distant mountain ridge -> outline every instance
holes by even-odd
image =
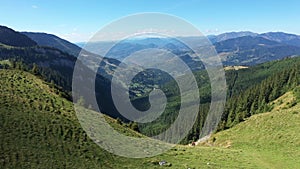
[[[225,41],[225,40],[237,38],[245,36],[250,36],[254,37],[259,35],[259,34],[248,31],[242,31],[240,32],[231,32],[225,33],[218,35],[212,35],[208,36],[209,40],[213,43],[219,42],[221,41]]]
[[[300,46],[300,37],[299,35],[281,32],[272,32],[262,33],[260,34],[248,31],[243,31],[239,32],[232,32],[224,33],[217,35],[210,35],[208,36],[209,40],[213,43],[215,43],[231,39],[233,39],[246,36],[257,37],[261,37],[270,40],[285,44],[290,45],[296,46]]]
[[[110,78],[112,70],[114,70],[120,62],[117,60],[113,58],[104,58],[101,56],[84,50],[80,47],[70,42],[55,35],[51,34],[34,32],[20,32],[24,35],[25,35],[35,41],[39,46],[50,47],[61,50],[62,52],[66,52],[67,54],[71,55],[76,58],[79,56],[80,52],[82,52],[86,55],[87,54],[91,56],[89,60],[90,62],[94,62],[98,58],[102,58],[101,68],[99,69],[99,73],[103,76]],[[95,63],[85,63],[87,64],[91,64],[93,65]]]
[[[282,59],[286,57],[292,57],[300,54],[300,36],[281,32],[272,32],[260,34],[247,31],[241,32],[230,32],[217,35],[208,36],[208,38],[214,46],[225,66],[238,66],[242,65],[247,66],[263,63],[269,61]],[[178,56],[193,70],[198,70],[204,68],[193,55],[189,48],[175,41],[177,38],[153,38],[145,38],[143,39],[137,39],[121,41],[111,48],[107,54],[106,57],[122,60],[131,54],[140,50],[152,48],[166,49]],[[94,42],[89,44],[89,50],[96,53],[100,52],[103,48],[107,47],[110,42]],[[197,37],[182,37],[186,40],[190,43],[197,45]]]
[[[77,57],[81,50],[81,48],[74,44],[55,35],[44,33],[26,32],[20,32],[35,41],[39,46],[46,46],[53,47],[59,49],[64,52],[66,52],[76,57]]]
[[[264,33],[259,35],[259,36],[264,38],[267,39],[282,43],[289,45],[298,46],[300,46],[300,36],[298,35],[290,34],[282,32],[271,32],[267,33]]]
[[[260,47],[269,46],[269,47],[274,46],[279,46],[280,44],[281,43],[277,42],[260,37],[246,36],[242,36],[244,37],[241,37],[225,40],[214,44],[216,48],[218,53],[222,52],[226,52],[238,50],[249,50]]]
[[[255,37],[251,36],[238,37],[240,38],[229,39],[224,41],[218,42],[214,44],[217,51],[222,60],[224,65],[228,65],[232,66],[237,65],[254,65],[274,60],[278,60],[282,59],[286,57],[292,57],[300,54],[300,47],[295,45],[290,45],[271,40],[258,36]]]
[[[24,35],[9,28],[5,26],[0,26],[0,43],[11,46],[22,47],[27,47],[36,46],[37,44],[36,42]]]

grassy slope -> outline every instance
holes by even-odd
[[[289,108],[286,100],[293,99],[291,93],[289,93],[273,104],[275,105],[274,111],[264,114],[256,115],[231,129],[215,134],[216,142],[211,140],[203,146],[190,147],[186,146],[178,146],[163,154],[155,157],[142,159],[131,159],[115,156],[103,150],[91,141],[86,135],[79,125],[70,102],[58,96],[53,89],[46,85],[43,81],[28,73],[14,70],[0,70],[0,136],[0,148],[1,152],[0,157],[0,168],[162,168],[158,165],[158,161],[165,160],[173,165],[169,168],[299,168],[300,148],[300,143],[298,129],[300,125],[300,104],[293,107]],[[131,135],[136,135],[131,131],[115,123],[115,120],[108,118],[111,124],[122,132]],[[284,108],[279,106],[285,104]]]
[[[239,124],[232,128],[213,135],[207,142],[203,143],[199,146],[194,147],[180,146],[160,156],[153,158],[157,161],[161,160],[165,160],[172,163],[172,168],[272,168],[272,169],[276,168],[280,169],[285,168],[300,168],[300,136],[299,132],[300,122],[300,104],[293,105],[291,104],[295,98],[291,92],[290,91],[272,103],[274,106],[273,111],[262,114],[252,116],[244,122]]]
[[[118,168],[130,160],[132,164],[136,164],[134,160],[117,157],[103,150],[95,144],[89,139],[81,128],[75,116],[72,103],[60,97],[56,94],[54,89],[46,85],[43,81],[28,73],[15,70],[0,70],[0,146],[0,168]],[[136,135],[134,132],[115,123],[115,119],[107,118],[110,123],[121,132],[130,135]]]
[[[299,132],[300,122],[300,103],[294,106],[290,103],[295,99],[292,92],[288,92],[272,103],[274,106],[273,111],[262,114],[256,115],[241,123],[231,129],[215,134],[208,143],[209,145],[225,147],[229,147],[232,149],[241,150],[243,154],[251,156],[251,162],[258,164],[262,168],[300,168],[300,136]]]

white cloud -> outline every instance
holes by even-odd
[[[211,29],[205,30],[205,32],[204,33],[208,35],[212,34],[216,34],[220,32],[220,30],[216,28],[217,29]]]
[[[33,9],[37,9],[39,7],[37,5],[33,5],[31,6]]]

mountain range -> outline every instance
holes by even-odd
[[[259,34],[247,31],[242,32],[231,32],[218,35],[211,35],[207,37],[212,43],[220,56],[225,66],[231,66],[242,65],[247,66],[262,63],[269,61],[281,59],[287,57],[292,57],[300,54],[300,36],[281,32],[272,32]],[[102,70],[102,72],[106,72],[106,74],[111,74],[112,69],[115,69],[120,62],[116,60],[122,60],[126,57],[135,52],[143,49],[156,48],[166,49],[171,51],[178,55],[182,59],[190,66],[192,70],[198,70],[203,68],[203,66],[199,61],[194,59],[191,55],[191,53],[186,47],[175,40],[170,38],[148,38],[144,39],[137,39],[120,42],[110,50],[103,61],[107,70]],[[15,37],[12,37],[13,30],[6,27],[1,27],[1,39],[0,43],[16,46],[16,44],[12,44],[8,39],[18,38],[18,42],[17,46],[22,46],[24,40],[28,46],[35,45],[53,47],[76,57],[78,56],[82,48],[72,43],[53,35],[44,33],[22,32]],[[95,57],[102,57],[96,54],[103,52],[101,47],[111,46],[112,42],[94,42],[89,44],[90,48],[90,52],[95,53]],[[186,37],[186,39],[194,39],[191,37]],[[79,44],[83,47],[83,42]],[[26,36],[29,37],[26,42]],[[10,38],[5,37],[10,35]],[[93,50],[93,44],[95,47]]]
[[[292,57],[300,54],[300,36],[281,32],[272,32],[260,34],[246,31],[244,32],[231,32],[218,35],[211,35],[207,37],[215,48],[225,66],[235,66],[239,65],[248,66],[262,63],[274,60],[282,59],[286,57]],[[91,42],[88,49],[90,52],[99,53],[103,53],[110,46],[115,43],[117,43],[109,51],[106,55],[106,57],[118,59],[120,61],[137,51],[145,49],[157,48],[169,50],[181,58],[193,70],[203,69],[203,66],[199,60],[195,60],[191,51],[184,45],[174,38],[155,38],[151,37],[149,38],[139,38],[128,40],[124,40],[120,42],[111,42],[107,41],[103,42]],[[192,44],[197,42],[194,37],[181,37],[182,39],[187,40]],[[82,46],[84,43],[80,43]]]
[[[62,88],[65,92],[70,94],[72,86],[72,78],[74,66],[77,59],[77,55],[72,55],[81,51],[80,47],[58,37],[54,35],[40,33],[18,32],[6,27],[1,27],[0,32],[10,32],[5,35],[0,37],[0,53],[1,51],[0,59],[12,62],[14,67],[20,67],[26,70],[32,70],[35,63],[38,67],[38,74],[44,78],[47,82],[52,83]],[[297,41],[297,35],[281,33],[272,33],[258,34],[247,32],[236,32],[216,36],[213,38],[218,39],[214,44],[216,49],[223,61],[224,66],[241,65],[252,66],[262,63],[299,55],[300,51],[298,45],[288,45],[293,41]],[[184,45],[175,39],[169,38],[148,38],[144,39],[136,39],[125,41],[119,44],[112,49],[108,56],[113,57],[115,53],[121,58],[141,49],[154,48],[162,48],[167,49],[181,57],[194,72],[201,71],[204,69],[203,65],[200,60],[195,60],[188,48]],[[134,98],[134,104],[144,110],[148,102],[146,98],[153,88],[166,86],[167,92],[170,97],[178,91],[170,87],[172,79],[163,73],[150,71],[146,71],[135,78],[132,86],[126,86],[122,85],[118,87],[121,92],[126,92],[129,87],[130,98]],[[117,59],[105,57],[98,69],[97,73],[96,82],[98,87],[96,91],[97,98],[102,111],[114,118],[120,117],[125,120],[118,112],[112,103],[111,93],[110,95],[111,78],[115,70],[120,63]],[[199,76],[199,80],[206,83],[206,76],[205,72],[203,75]],[[96,59],[99,55],[83,50]],[[126,66],[123,71],[127,71],[130,69],[136,69],[137,67]],[[193,42],[194,37],[186,37],[189,41]],[[204,100],[209,100],[209,94],[206,94]],[[157,73],[161,76],[158,77],[152,76]],[[86,88],[86,93],[89,93],[90,89]],[[167,63],[174,66],[171,61]],[[205,84],[203,88],[209,88]]]
[[[1,47],[1,60],[10,60],[16,62],[22,62],[27,70],[33,69],[33,62],[39,67],[39,72],[48,82],[52,82],[69,92],[71,91],[72,75],[76,59],[81,50],[96,59],[103,57],[93,53],[98,51],[87,51],[72,43],[58,37],[54,35],[42,33],[18,32],[6,27],[0,27],[1,32],[10,32],[9,34],[0,37]],[[300,36],[283,33],[270,33],[260,34],[249,32],[233,32],[209,37],[212,41],[223,62],[224,66],[240,66],[238,65],[251,66],[262,63],[300,55],[300,47],[296,45],[288,45],[298,40]],[[112,101],[109,93],[110,89],[110,82],[114,71],[121,62],[117,59],[121,59],[141,49],[156,48],[166,49],[177,55],[190,67],[192,71],[198,71],[204,69],[203,63],[194,57],[189,48],[174,38],[142,38],[124,41],[118,44],[108,53],[99,67],[97,73],[100,89],[98,92],[99,98],[103,103],[103,111],[113,117],[119,117],[116,109],[108,106]],[[173,80],[168,77],[160,73],[161,77],[153,78],[153,72],[149,71],[136,78],[132,86],[120,86],[119,88],[125,92],[127,88],[130,88],[130,98],[136,98],[147,96],[156,85],[161,86]],[[134,66],[126,66],[123,71],[127,71],[131,69],[144,69]],[[185,37],[192,43],[196,37]],[[177,66],[171,60],[167,63],[171,66]],[[28,42],[26,47],[18,47],[24,45],[24,41]],[[88,64],[96,65],[92,59]],[[96,42],[94,44],[96,48],[99,44]],[[103,43],[114,43],[112,42],[100,42]],[[99,97],[101,95],[106,97]]]

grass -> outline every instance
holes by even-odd
[[[279,106],[286,105],[293,99],[293,93],[289,92],[274,102],[274,109],[270,112],[253,116],[232,128],[215,134],[206,142],[199,146],[192,147],[186,146],[176,146],[165,153],[151,158],[135,159],[126,158],[114,155],[104,150],[95,144],[81,127],[75,115],[72,103],[58,95],[56,90],[50,87],[44,82],[38,78],[26,72],[14,70],[0,70],[0,152],[0,168],[112,168],[116,169],[121,168],[162,168],[166,167],[179,169],[184,168],[285,168],[300,168],[300,139],[299,135],[300,119],[300,104],[289,106],[284,109]],[[115,119],[105,117],[108,122],[119,132],[129,136],[141,137],[140,135],[129,129],[117,123]],[[157,163],[164,160],[168,162],[168,166],[161,166]]]
[[[111,154],[105,151],[98,146],[88,137],[79,124],[74,112],[72,103],[56,94],[54,89],[49,87],[45,82],[30,74],[22,71],[12,70],[0,70],[0,135],[0,152],[0,168],[117,168],[128,160]],[[113,124],[120,132],[129,134],[134,132],[117,124]],[[114,123],[113,119],[106,117],[110,123]]]
[[[239,124],[231,129],[213,135],[209,142],[205,143],[215,146],[226,147],[230,143],[230,149],[240,149],[246,154],[252,156],[253,160],[253,163],[259,164],[260,168],[300,168],[300,136],[299,132],[300,122],[300,103],[293,106],[286,107],[290,101],[294,99],[292,92],[288,92],[272,103],[274,106],[273,110],[269,112],[253,116],[244,122]]]
[[[300,104],[296,104],[295,106],[283,109],[282,106],[294,99],[292,92],[289,92],[274,101],[274,106],[273,111],[253,116],[232,128],[212,135],[209,140],[195,147],[178,146],[176,151],[172,150],[161,156],[157,159],[162,159],[172,163],[172,168],[270,168],[274,169],[291,168],[300,168],[300,136],[299,132],[300,122]]]

